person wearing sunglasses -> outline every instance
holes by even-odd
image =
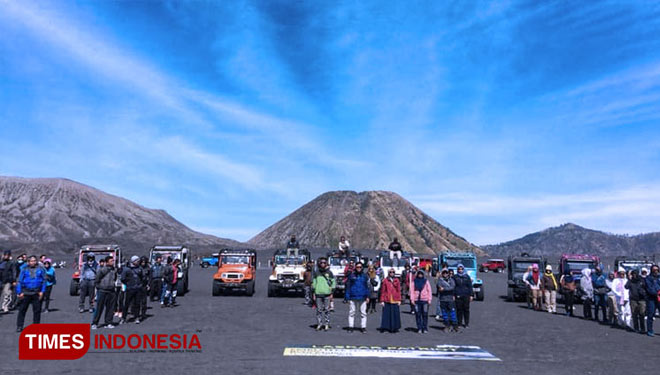
[[[357,262],[354,269],[347,278],[346,293],[345,299],[349,302],[348,332],[352,333],[354,330],[355,315],[356,316],[358,309],[360,313],[360,330],[362,333],[366,333],[367,320],[367,306],[369,302],[370,290],[369,284],[370,282],[368,274],[363,270],[364,266],[362,262]]]
[[[328,266],[327,258],[322,257],[317,260],[317,269],[313,277],[312,283],[313,299],[315,300],[316,304],[317,331],[323,330],[328,331],[330,328],[330,319],[329,308],[330,300],[336,286],[336,281]]]

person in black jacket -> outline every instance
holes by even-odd
[[[389,253],[389,257],[395,267],[398,267],[402,256],[402,247],[400,243],[399,242],[397,237],[394,237],[392,242],[390,243],[388,247]],[[398,258],[396,262],[394,262],[394,257]]]
[[[295,235],[291,235],[291,237],[289,241],[286,245],[287,253],[287,257],[290,257],[292,250],[296,258],[298,255],[300,246],[298,241],[297,240]]]
[[[629,290],[630,305],[634,329],[637,333],[645,333],[646,301],[647,295],[643,279],[639,274],[638,270],[632,270],[632,278],[626,283],[625,288]]]
[[[140,318],[142,321],[146,319],[147,305],[148,296],[150,287],[151,277],[151,269],[146,256],[142,256],[140,259],[140,267],[142,268],[143,276],[143,282],[140,291],[138,299]]]
[[[162,264],[162,257],[158,254],[155,259],[155,263],[151,266],[150,293],[150,300],[153,301],[160,300],[162,292],[163,286],[163,274],[164,268]]]
[[[135,323],[140,325],[141,319],[140,321],[139,298],[144,282],[144,276],[142,267],[139,264],[139,256],[132,256],[131,258],[130,265],[122,270],[121,276],[121,280],[125,285],[126,289],[125,293],[122,319],[121,319],[120,324],[126,323],[129,313],[129,308],[132,308],[133,314],[135,317]]]
[[[105,310],[104,320],[105,327],[110,329],[114,328],[113,316],[116,296],[115,291],[115,284],[117,276],[117,272],[114,266],[114,258],[111,256],[107,256],[104,260],[105,266],[100,268],[97,272],[95,281],[95,285],[97,293],[97,301],[91,328],[97,329],[101,316]]]
[[[458,325],[462,325],[465,329],[469,327],[470,313],[470,303],[473,298],[473,284],[471,278],[465,271],[463,264],[458,264],[457,268],[457,272],[454,276],[455,286],[456,305]]]
[[[5,250],[1,261],[0,262],[0,284],[2,288],[1,299],[1,308],[3,313],[8,313],[12,298],[13,289],[16,280],[15,275],[15,267],[14,263],[11,259],[11,250]]]

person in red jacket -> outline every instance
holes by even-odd
[[[399,279],[395,277],[395,269],[390,269],[387,276],[383,281],[381,285],[381,291],[380,301],[382,308],[383,306],[380,330],[383,331],[388,331],[391,333],[396,333],[401,327],[400,313],[401,295],[401,284]]]

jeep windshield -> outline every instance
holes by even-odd
[[[513,272],[516,273],[522,273],[527,272],[528,267],[530,267],[534,264],[540,265],[538,266],[541,267],[540,263],[542,263],[538,260],[536,261],[526,261],[522,262],[514,261],[513,264]]]
[[[381,261],[381,266],[384,267],[392,267],[393,265],[393,259],[390,259],[389,256],[385,256],[380,259]],[[398,265],[400,267],[404,267],[404,266],[409,264],[410,260],[406,257],[403,257],[399,260]]]
[[[589,268],[593,271],[595,269],[595,265],[593,261],[565,261],[565,265],[564,272],[579,273],[585,268]]]
[[[305,263],[306,261],[305,256],[299,255],[298,257],[294,256],[278,255],[276,256],[275,257],[275,264],[278,265],[301,265]]]
[[[457,268],[458,264],[463,264],[464,268],[469,269],[471,268],[475,268],[475,264],[474,259],[470,258],[445,258],[445,262],[446,262],[448,268]]]
[[[357,263],[357,257],[330,257],[329,260],[330,266],[344,266],[348,265],[351,261]]]
[[[240,255],[226,255],[221,257],[221,263],[224,264],[235,264],[244,265],[249,263],[249,258],[248,256]]]
[[[161,257],[164,264],[167,260],[169,256],[173,259],[171,260],[177,259],[181,259],[181,253],[177,252],[165,251],[153,251],[152,254],[151,259],[152,257],[151,262],[154,263],[157,256]]]
[[[619,267],[623,268],[628,272],[632,270],[636,270],[641,271],[641,269],[645,267],[645,268],[650,269],[653,263],[641,261],[625,261],[619,263]]]
[[[103,259],[107,256],[110,256],[114,258],[114,251],[83,251],[82,254],[82,262],[86,261],[87,256],[92,255],[93,255],[95,259],[97,262]]]

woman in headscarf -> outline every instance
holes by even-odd
[[[370,295],[369,302],[367,308],[367,313],[376,313],[376,305],[378,300],[378,296],[381,285],[381,280],[376,271],[373,265],[369,265],[367,273],[369,278]]]
[[[581,271],[582,275],[580,282],[580,289],[582,293],[583,307],[583,314],[585,319],[592,319],[592,304],[594,296],[594,291],[592,282],[591,277],[591,269],[586,268]]]
[[[527,277],[524,281],[530,289],[532,293],[532,302],[534,310],[538,311],[542,310],[542,295],[541,290],[542,276],[539,270],[539,265],[535,263],[532,266],[532,271]]]
[[[416,274],[416,276],[410,286],[411,296],[411,302],[415,303],[416,319],[418,333],[428,333],[428,310],[432,300],[432,290],[429,281],[426,279],[423,271],[419,270]]]
[[[380,301],[382,308],[383,306],[380,331],[388,331],[395,334],[401,327],[400,313],[401,295],[401,284],[399,279],[395,275],[395,270],[390,267],[387,277],[382,282],[380,292]]]

